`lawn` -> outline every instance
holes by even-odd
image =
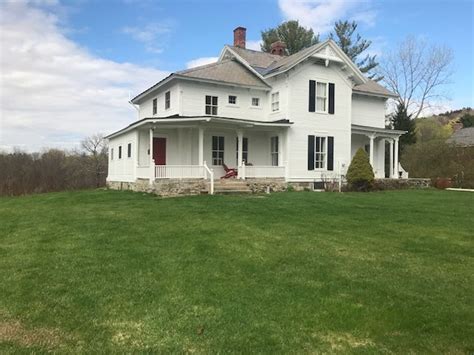
[[[111,191],[81,191],[0,199],[0,352],[112,352],[289,353],[341,352],[370,353],[472,353],[474,349],[474,237],[473,219],[474,194],[443,191],[405,191],[366,193],[285,193],[260,196],[203,196],[162,199],[139,193]]]

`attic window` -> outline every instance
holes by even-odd
[[[170,96],[170,91],[167,91],[165,94],[165,109],[169,109],[170,107],[170,101],[171,103]]]
[[[205,98],[205,114],[208,115],[217,115],[218,113],[218,97],[216,96],[212,96],[206,95]]]
[[[238,104],[237,103],[237,96],[233,95],[229,95],[228,98],[228,103],[234,105]]]
[[[260,106],[260,99],[256,97],[253,97],[252,100],[252,106],[256,107]]]
[[[153,115],[157,114],[157,99],[155,99],[157,98],[153,99]]]

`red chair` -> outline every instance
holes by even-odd
[[[224,163],[222,163],[222,165],[225,171],[225,175],[221,177],[221,179],[225,179],[234,178],[238,176],[238,173],[237,169],[231,168],[230,168]]]

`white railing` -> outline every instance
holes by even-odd
[[[155,165],[155,179],[174,178],[182,179],[185,178],[205,178],[206,174],[204,166],[198,165]]]
[[[203,165],[205,173],[205,178],[209,177],[210,183],[209,193],[212,195],[214,194],[214,171],[208,167],[207,163],[205,160]]]
[[[285,166],[262,166],[242,165],[239,169],[239,178],[245,179],[246,178],[281,178],[285,177]]]

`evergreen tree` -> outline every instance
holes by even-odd
[[[367,154],[362,148],[359,148],[354,156],[348,169],[346,177],[351,188],[358,191],[368,191],[372,186],[374,179],[374,173]]]
[[[291,20],[283,23],[276,27],[265,30],[261,32],[262,40],[261,50],[265,52],[271,52],[271,44],[277,41],[281,41],[285,43],[287,47],[287,54],[291,55],[298,52],[303,49],[311,46],[319,42],[319,35],[315,35],[312,29],[307,29],[299,25],[299,22],[295,20]]]
[[[398,130],[403,130],[408,132],[401,136],[399,140],[399,146],[401,152],[405,146],[412,144],[416,142],[416,134],[415,130],[416,126],[415,120],[412,120],[410,113],[409,115],[407,109],[402,103],[398,103],[396,111],[392,115],[390,119],[391,120],[392,128]]]
[[[355,34],[358,24],[354,21],[351,22],[347,21],[337,21],[334,26],[334,32],[331,32],[329,37],[335,41],[338,45],[354,63],[358,66],[362,73],[366,73],[370,79],[378,81],[384,78],[375,76],[377,75],[369,72],[380,64],[376,60],[376,56],[371,56],[368,54],[362,59],[360,59],[361,54],[369,48],[372,42],[369,40],[362,39],[359,33]]]

